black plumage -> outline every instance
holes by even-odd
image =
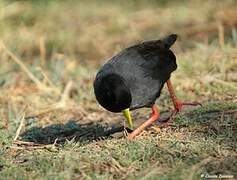
[[[175,54],[170,49],[171,45],[176,41],[177,35],[173,34],[163,39],[144,42],[125,49],[110,59],[99,71],[96,76],[94,83],[94,92],[97,100],[104,108],[112,112],[120,112],[128,107],[131,110],[144,107],[151,107],[159,96],[165,83],[170,77],[171,74],[177,67]]]

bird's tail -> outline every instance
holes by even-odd
[[[169,49],[175,42],[177,38],[177,34],[172,34],[162,39],[163,44],[164,42],[165,47]]]

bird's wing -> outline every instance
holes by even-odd
[[[172,43],[174,43],[176,37],[175,34],[161,40],[148,41],[140,44],[135,45],[125,49],[111,59],[107,64],[111,65],[116,73],[122,76],[127,82],[131,89],[133,97],[132,103],[134,107],[139,107],[151,105],[159,96],[165,82],[169,79],[171,74],[177,67],[176,62],[176,58],[172,51],[167,47],[170,47]]]
[[[171,72],[176,69],[175,57],[173,53],[168,49],[161,48],[149,43],[148,44],[144,43],[143,46],[138,46],[133,48],[129,48],[123,51],[108,62],[112,65],[114,70],[126,80],[131,89],[132,96],[137,98],[132,98],[132,108],[136,108],[141,107],[148,106],[152,105],[159,96],[165,82],[169,79]]]

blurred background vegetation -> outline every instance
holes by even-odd
[[[2,40],[6,41],[8,46],[15,50],[23,57],[27,59],[39,57],[39,42],[42,41],[45,46],[47,58],[48,62],[53,53],[60,53],[77,58],[80,61],[86,62],[94,60],[98,61],[112,55],[120,49],[137,42],[157,38],[172,32],[178,33],[182,40],[182,49],[189,47],[194,47],[194,39],[209,45],[218,41],[218,23],[225,28],[225,39],[232,45],[236,44],[236,12],[234,0],[228,0],[224,3],[221,1],[200,1],[196,0],[188,1],[183,0],[173,1],[154,0],[144,1],[140,0],[122,1],[77,1],[70,0],[66,2],[51,0],[47,0],[35,1],[1,1],[1,32]],[[187,42],[183,41],[188,38]]]
[[[221,113],[230,109],[235,109],[231,116],[227,116],[232,124],[233,130],[227,124],[220,127],[226,129],[226,136],[232,144],[223,144],[232,156],[224,160],[227,165],[231,159],[236,161],[236,142],[234,137],[236,130],[237,55],[237,2],[233,0],[179,0],[175,1],[157,0],[133,0],[125,1],[107,0],[99,1],[91,0],[83,1],[69,0],[65,1],[49,0],[29,0],[25,1],[1,0],[0,5],[0,137],[0,147],[6,148],[0,151],[3,156],[9,155],[7,147],[11,146],[12,140],[22,119],[24,119],[24,126],[21,130],[22,133],[32,128],[38,127],[26,134],[27,139],[35,142],[51,143],[57,138],[73,137],[74,132],[82,130],[76,123],[101,122],[122,122],[121,116],[107,112],[98,105],[95,99],[92,86],[95,74],[100,66],[108,59],[122,49],[139,42],[160,38],[171,33],[177,33],[179,37],[177,42],[172,48],[177,57],[178,69],[172,76],[177,94],[181,98],[185,100],[194,100],[209,104],[215,102],[222,103],[222,106],[210,105]],[[167,167],[168,177],[186,177],[180,169],[187,168],[189,163],[196,168],[195,163],[207,157],[200,153],[195,161],[176,158],[174,165],[164,160]],[[133,175],[145,175],[147,170],[140,167],[151,167],[153,154],[146,154],[148,162],[144,161],[146,164],[134,164]],[[167,111],[171,106],[168,94],[165,89],[157,103],[162,111]],[[0,159],[0,174],[3,167],[16,167],[18,164],[10,152],[13,159]],[[6,168],[2,173],[12,178],[26,171],[24,167],[20,170]],[[220,142],[214,142],[215,138],[211,136],[211,140],[197,139],[205,144],[213,140],[212,149],[205,151],[206,154],[210,155],[215,147],[220,147]],[[157,135],[155,139],[141,139],[141,141],[149,144],[151,148],[147,153],[153,153],[155,146],[148,143],[163,141]],[[40,159],[38,168],[42,170],[38,174],[31,171],[29,177],[37,177],[47,175]],[[134,111],[134,117],[144,120],[148,113],[147,109],[139,111],[141,117]],[[217,116],[202,116],[196,114],[192,119],[215,120]],[[187,149],[192,154],[200,151],[204,146],[198,145]],[[125,172],[120,170],[114,174],[107,169],[109,173],[104,177],[118,177]],[[75,159],[60,162],[66,167],[72,161],[85,161],[75,155]],[[131,148],[127,152],[132,154],[133,148],[144,147],[139,144],[131,144]],[[117,145],[117,140],[105,142],[109,146]],[[178,130],[173,134],[176,139],[183,138],[176,133],[183,134]],[[133,159],[122,168],[132,168]],[[95,126],[93,132],[103,131],[103,128]],[[163,137],[168,138],[171,132],[162,132]],[[230,173],[237,172],[236,168],[230,165]],[[91,177],[92,168],[85,173]],[[156,161],[162,160],[161,155],[155,157]],[[105,168],[104,161],[100,159],[102,164],[99,168]],[[172,146],[171,151],[176,152],[176,146]],[[191,135],[189,142],[196,142]],[[78,147],[77,151],[84,151],[83,147]],[[117,155],[119,163],[123,155]],[[120,149],[129,145],[122,143]],[[49,160],[41,154],[43,161]],[[102,174],[100,170],[96,169],[95,173]],[[55,124],[62,124],[59,126],[50,126]],[[106,154],[100,154],[102,159]],[[92,156],[91,152],[85,156]],[[54,171],[61,171],[55,167]],[[22,152],[25,157],[28,153]],[[169,147],[165,143],[163,147]],[[218,138],[225,136],[221,134]],[[67,146],[64,151],[67,153]],[[193,129],[188,127],[188,131]],[[74,123],[70,123],[73,119]]]
[[[89,101],[95,103],[91,85],[97,69],[110,57],[127,46],[146,40],[157,39],[171,33],[177,33],[180,37],[174,48],[179,66],[177,73],[174,77],[178,89],[182,89],[180,96],[187,94],[183,91],[192,88],[189,95],[195,99],[200,98],[207,101],[210,95],[213,100],[229,98],[236,89],[236,56],[237,34],[236,26],[237,22],[236,4],[235,0],[219,1],[203,1],[195,0],[187,1],[183,0],[175,1],[152,0],[146,1],[139,0],[123,1],[75,1],[71,0],[66,2],[53,0],[31,1],[9,1],[0,2],[0,11],[1,19],[0,24],[1,42],[27,66],[37,79],[51,88],[56,88],[57,93],[62,90],[69,80],[73,80],[79,92],[75,100],[83,104]],[[0,60],[1,64],[0,72],[1,76],[2,92],[6,87],[8,93],[11,86],[13,91],[19,90],[25,86],[30,92],[30,87],[34,89],[34,84],[30,83],[30,78],[25,75],[20,66],[12,61],[7,54],[2,51]],[[28,92],[23,102],[27,102],[27,97],[31,97]],[[38,101],[36,97],[35,109],[38,109]],[[54,96],[50,100],[55,101],[59,96]],[[30,104],[32,104],[32,98],[30,98]]]

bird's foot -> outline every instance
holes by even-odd
[[[185,106],[195,106],[199,105],[202,106],[202,104],[198,102],[183,102],[179,101],[175,103],[175,109],[171,111],[171,114],[166,118],[162,120],[159,120],[158,123],[159,124],[169,123],[170,125],[170,123],[183,108]]]
[[[130,140],[135,138],[138,135],[145,129],[154,123],[159,118],[160,114],[158,109],[155,104],[154,106],[153,104],[152,111],[152,116],[146,121],[133,131],[132,133],[128,134],[128,139],[130,139]]]
[[[176,114],[182,110],[183,106],[195,106],[199,105],[202,106],[202,104],[198,102],[183,102],[177,101],[179,102],[176,102],[175,106],[175,110],[178,112]]]

